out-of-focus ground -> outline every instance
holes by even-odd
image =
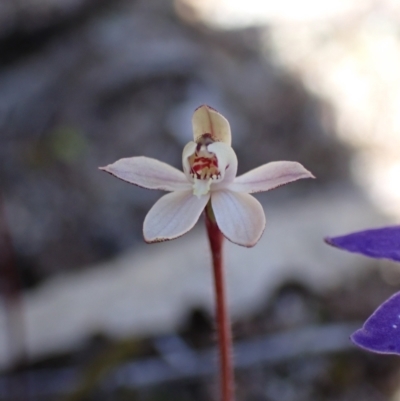
[[[206,102],[223,113],[230,121],[241,173],[271,160],[298,160],[314,173],[318,180],[299,182],[258,197],[265,206],[268,225],[261,242],[251,250],[227,244],[226,251],[230,307],[234,322],[238,370],[237,401],[400,400],[399,365],[396,357],[370,355],[353,347],[347,337],[399,284],[399,266],[343,254],[323,244],[322,237],[398,221],[400,194],[400,8],[396,1],[270,1],[130,0],[3,0],[0,4],[0,181],[1,287],[3,299],[0,310],[0,399],[55,400],[69,395],[71,400],[211,400],[217,392],[212,321],[213,303],[208,251],[202,224],[179,241],[143,246],[141,227],[145,214],[161,194],[133,187],[99,171],[97,167],[127,156],[147,155],[180,167],[182,147],[191,139],[191,115],[197,106]]]

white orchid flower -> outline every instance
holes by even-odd
[[[134,157],[121,159],[101,169],[123,180],[144,188],[162,190],[172,192],[159,199],[149,211],[144,221],[143,232],[145,241],[151,243],[174,239],[184,234],[193,228],[210,199],[217,226],[225,237],[236,244],[248,247],[254,246],[260,238],[264,230],[266,222],[262,206],[250,193],[267,191],[297,180],[314,176],[299,163],[287,161],[269,162],[237,178],[237,157],[231,146],[231,134],[229,122],[214,109],[205,104],[195,110],[192,120],[194,139],[184,147],[182,158],[183,172],[163,162],[147,157]]]

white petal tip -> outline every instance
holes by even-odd
[[[284,161],[280,162],[272,162],[271,164],[277,163],[275,164],[277,165],[281,164],[282,172],[286,170],[288,174],[292,174],[295,179],[295,180],[300,179],[310,178],[315,179],[316,177],[300,163],[299,162],[291,161]]]
[[[207,112],[211,112],[215,113],[220,114],[216,109],[206,104],[202,104],[195,109],[194,113],[199,112],[197,111],[203,110]]]
[[[295,162],[298,166],[298,168],[301,173],[299,179],[308,178],[314,179],[316,178],[313,173],[306,169],[301,163]]]
[[[112,166],[113,165],[108,165],[103,167],[99,167],[97,168],[101,171],[103,171],[118,178],[118,175],[114,173]]]
[[[287,175],[286,177],[284,176],[280,177],[280,182],[276,182],[276,186],[274,186],[269,189],[275,189],[293,182],[304,179],[316,179],[316,177],[309,171],[304,168],[300,163],[294,162],[292,163],[296,163],[297,166],[293,166],[295,167],[292,172]]]
[[[164,242],[169,241],[174,239],[176,238],[146,238],[144,235],[144,240],[147,244],[151,244]]]
[[[158,243],[170,241],[181,237],[191,230],[192,227],[183,232],[182,231],[179,235],[175,235],[166,237],[151,237],[145,234],[144,230],[143,232],[143,236],[145,243],[149,244],[153,244]]]
[[[227,237],[226,238],[231,242],[237,245],[242,246],[247,248],[251,248],[255,246],[258,243],[262,236],[265,230],[266,224],[265,219],[264,221],[264,225],[257,235],[257,237],[250,239],[252,240],[241,241],[237,240],[233,240]]]
[[[300,175],[297,179],[297,180],[300,179],[316,179],[316,177],[310,172],[306,170],[304,173],[305,174]]]
[[[255,240],[256,241],[242,243],[240,242],[234,241],[226,237],[229,241],[235,244],[243,247],[250,248],[254,247],[258,243],[261,238],[262,234],[261,233],[260,237]]]

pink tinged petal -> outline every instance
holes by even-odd
[[[190,166],[188,158],[194,154],[196,150],[197,145],[195,142],[191,141],[184,147],[182,155],[182,160],[183,170],[187,178],[190,182],[193,182],[193,178],[190,174]]]
[[[245,193],[240,193],[223,190],[222,191],[212,192],[211,199],[213,211],[216,219],[217,224],[224,236],[232,242],[242,246],[251,247],[257,243],[263,233],[266,223],[264,211],[260,203],[252,196]]]
[[[218,162],[218,168],[220,172],[221,176],[213,181],[212,186],[212,190],[217,190],[226,188],[228,184],[232,183],[236,176],[237,172],[238,162],[236,154],[233,149],[229,146],[221,142],[216,142],[207,146],[208,151],[212,152],[216,155]]]
[[[307,170],[298,162],[282,161],[277,161],[275,162],[267,163],[236,178],[233,183],[228,188],[233,191],[240,192],[253,193],[271,190],[278,187],[300,179],[311,178],[315,178],[312,173]]]
[[[119,160],[114,163],[100,169],[109,173],[127,182],[149,189],[155,189],[169,191],[188,190],[191,186],[191,185],[183,172],[163,162],[154,159],[141,156],[141,157],[124,158]]]
[[[181,236],[193,228],[209,199],[211,195],[206,195],[199,198],[194,196],[191,190],[187,191],[181,191],[175,192],[165,195],[157,201],[148,213],[144,221],[143,232],[145,241],[149,243],[171,240]]]
[[[213,140],[219,142],[223,142],[230,146],[231,144],[231,132],[229,123],[225,117],[224,117],[216,110],[207,105],[202,105],[196,109],[193,115],[192,121],[194,138],[195,142],[197,142],[199,138],[205,134],[209,134]]]

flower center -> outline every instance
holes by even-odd
[[[191,166],[191,174],[193,178],[202,179],[215,179],[219,177],[220,173],[218,169],[218,161],[215,155],[211,153],[206,149],[201,149],[200,151],[196,151],[194,155],[189,158],[189,162]]]
[[[196,151],[189,157],[190,173],[194,180],[194,193],[197,197],[209,193],[211,182],[221,176],[218,166],[218,160],[215,154],[208,151],[207,146],[208,145],[213,142],[209,136],[205,135],[198,140]]]
[[[189,163],[191,168],[190,173],[194,179],[195,178],[205,180],[218,178],[220,174],[218,167],[218,162],[217,158],[214,153],[208,152],[207,146],[213,142],[209,134],[205,134],[198,140],[195,153],[189,157]]]

